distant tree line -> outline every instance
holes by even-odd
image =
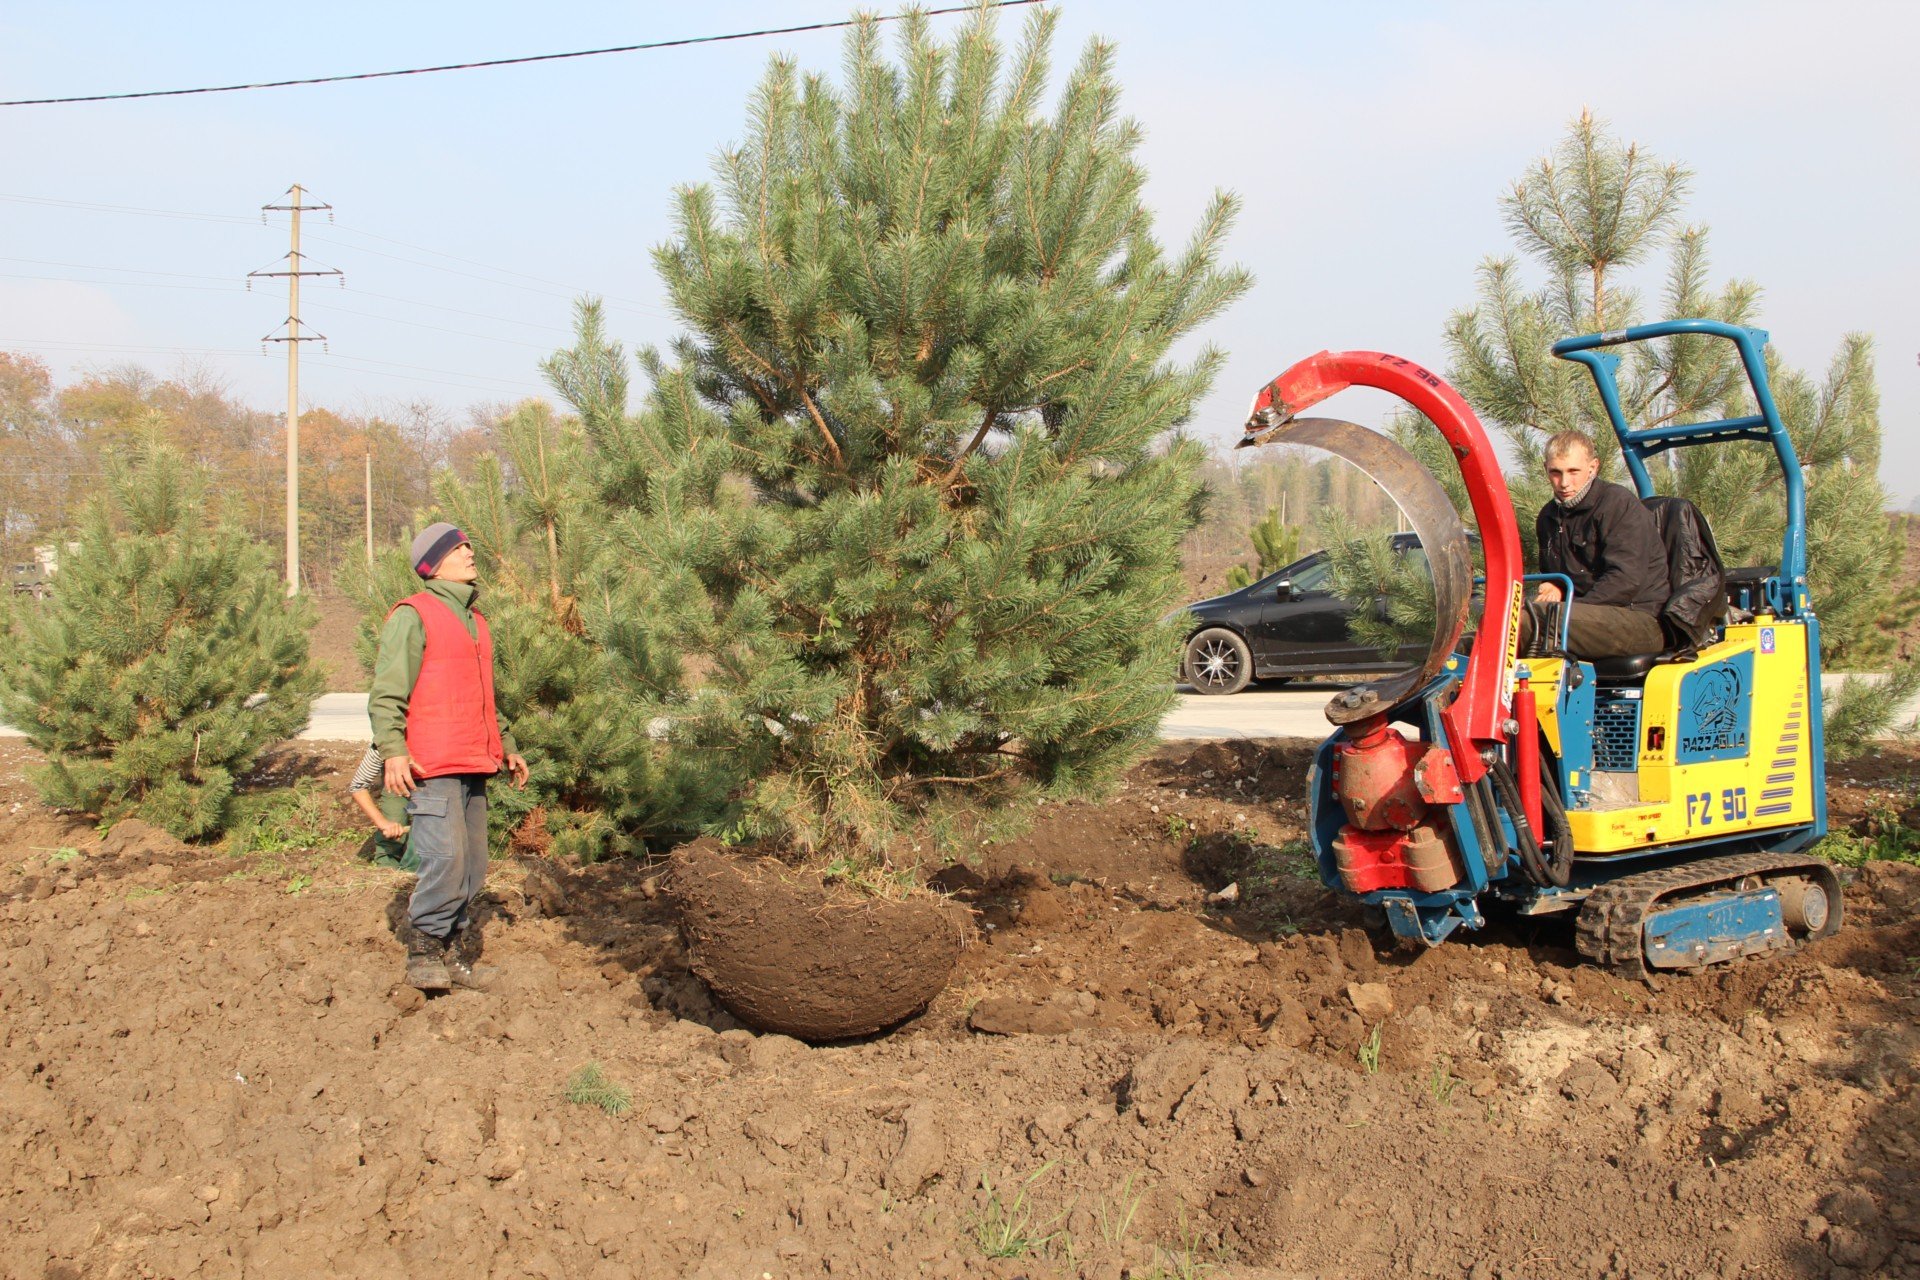
[[[284,564],[285,498],[285,415],[244,405],[216,375],[193,369],[166,379],[134,364],[89,372],[58,386],[45,362],[29,354],[0,351],[0,554],[11,564],[28,559],[36,545],[58,544],[74,536],[89,497],[101,491],[111,464],[153,444],[165,445],[212,478],[227,517]],[[346,413],[319,406],[302,411],[300,429],[302,570],[311,587],[328,591],[339,568],[364,556],[366,456],[371,453],[375,541],[384,546],[412,529],[417,513],[429,504],[432,475],[442,468],[467,477],[481,455],[495,449],[499,424],[511,406],[477,405],[463,419],[429,402],[412,402],[378,413]]]

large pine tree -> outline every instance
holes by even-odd
[[[898,60],[886,58],[872,22],[849,35],[841,86],[776,57],[752,101],[746,141],[718,157],[717,184],[679,191],[676,236],[656,254],[675,306],[690,328],[673,365],[652,358],[649,401],[629,416],[618,357],[588,334],[549,368],[593,438],[620,513],[609,524],[621,571],[583,612],[596,635],[638,632],[693,659],[699,686],[672,722],[686,745],[731,761],[742,777],[735,831],[783,835],[803,847],[882,850],[908,823],[951,807],[986,807],[1042,788],[1064,794],[1105,785],[1152,742],[1167,705],[1178,635],[1160,620],[1179,599],[1179,541],[1197,513],[1199,449],[1176,434],[1219,364],[1210,348],[1183,364],[1170,351],[1247,287],[1247,276],[1217,262],[1235,203],[1218,195],[1182,253],[1163,253],[1142,200],[1137,126],[1120,115],[1110,47],[1091,43],[1050,114],[1041,110],[1055,15],[1038,13],[1008,59],[984,10],[943,45],[919,15],[902,21]]]
[[[104,490],[91,503],[75,545],[61,553],[53,598],[44,602],[17,601],[0,635],[0,713],[48,757],[33,779],[47,803],[111,818],[138,816],[184,838],[208,837],[226,825],[234,783],[266,748],[301,729],[323,680],[307,659],[313,609],[304,597],[289,600],[264,548],[211,507],[207,478],[167,446],[155,444],[128,463],[110,465]]]

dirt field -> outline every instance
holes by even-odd
[[[406,881],[355,861],[352,840],[238,858],[74,826],[31,802],[17,744],[0,753],[0,1126],[8,1154],[4,1276],[1081,1277],[1775,1277],[1920,1276],[1920,1112],[1916,1105],[1920,868],[1878,863],[1851,880],[1846,929],[1809,953],[1647,988],[1577,966],[1564,924],[1505,925],[1418,956],[1396,952],[1309,877],[1298,846],[1306,749],[1295,742],[1170,748],[1138,769],[1114,802],[1047,808],[1033,833],[942,876],[980,925],[956,980],[926,1014],[883,1038],[823,1049],[739,1030],[692,978],[649,867],[496,864],[487,957],[505,970],[496,991],[425,999],[405,987],[386,919]],[[1835,812],[1854,818],[1910,785],[1915,757],[1902,753],[1836,775]],[[569,1074],[594,1061],[633,1098],[620,1116],[562,1100]],[[283,756],[277,778],[318,778],[336,822],[351,752]]]

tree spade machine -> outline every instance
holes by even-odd
[[[1589,369],[1641,499],[1655,498],[1647,461],[1665,450],[1752,439],[1772,447],[1784,479],[1785,531],[1778,566],[1727,572],[1705,627],[1664,653],[1588,662],[1566,655],[1563,620],[1555,657],[1522,658],[1518,632],[1526,575],[1515,512],[1487,434],[1466,401],[1440,378],[1406,359],[1375,352],[1322,352],[1291,367],[1259,392],[1241,445],[1298,444],[1327,450],[1362,468],[1397,501],[1428,550],[1438,623],[1422,666],[1339,693],[1325,711],[1335,730],[1318,750],[1310,777],[1310,836],[1324,883],[1382,908],[1395,935],[1413,945],[1438,945],[1458,928],[1479,929],[1494,902],[1526,916],[1574,911],[1577,949],[1592,961],[1636,977],[1795,948],[1837,930],[1843,909],[1835,872],[1805,849],[1826,832],[1818,621],[1807,597],[1804,477],[1768,386],[1761,331],[1696,318],[1565,339],[1552,352]],[[1633,427],[1622,415],[1614,347],[1678,335],[1704,335],[1734,343],[1759,412],[1718,421]],[[1475,579],[1467,534],[1444,489],[1405,448],[1353,423],[1297,415],[1352,385],[1398,394],[1437,426],[1458,464],[1485,555],[1484,608],[1471,644],[1462,646]]]

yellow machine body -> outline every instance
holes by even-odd
[[[1588,805],[1568,811],[1576,851],[1587,856],[1623,853],[1812,822],[1814,815],[1812,770],[1817,759],[1809,710],[1807,629],[1803,623],[1764,616],[1725,628],[1724,638],[1689,661],[1657,665],[1647,672],[1643,686],[1596,690],[1591,731],[1599,747],[1591,774],[1574,773],[1569,784],[1591,795]],[[1563,754],[1559,685],[1571,675],[1565,660],[1545,659],[1529,662],[1545,742],[1557,757]]]

